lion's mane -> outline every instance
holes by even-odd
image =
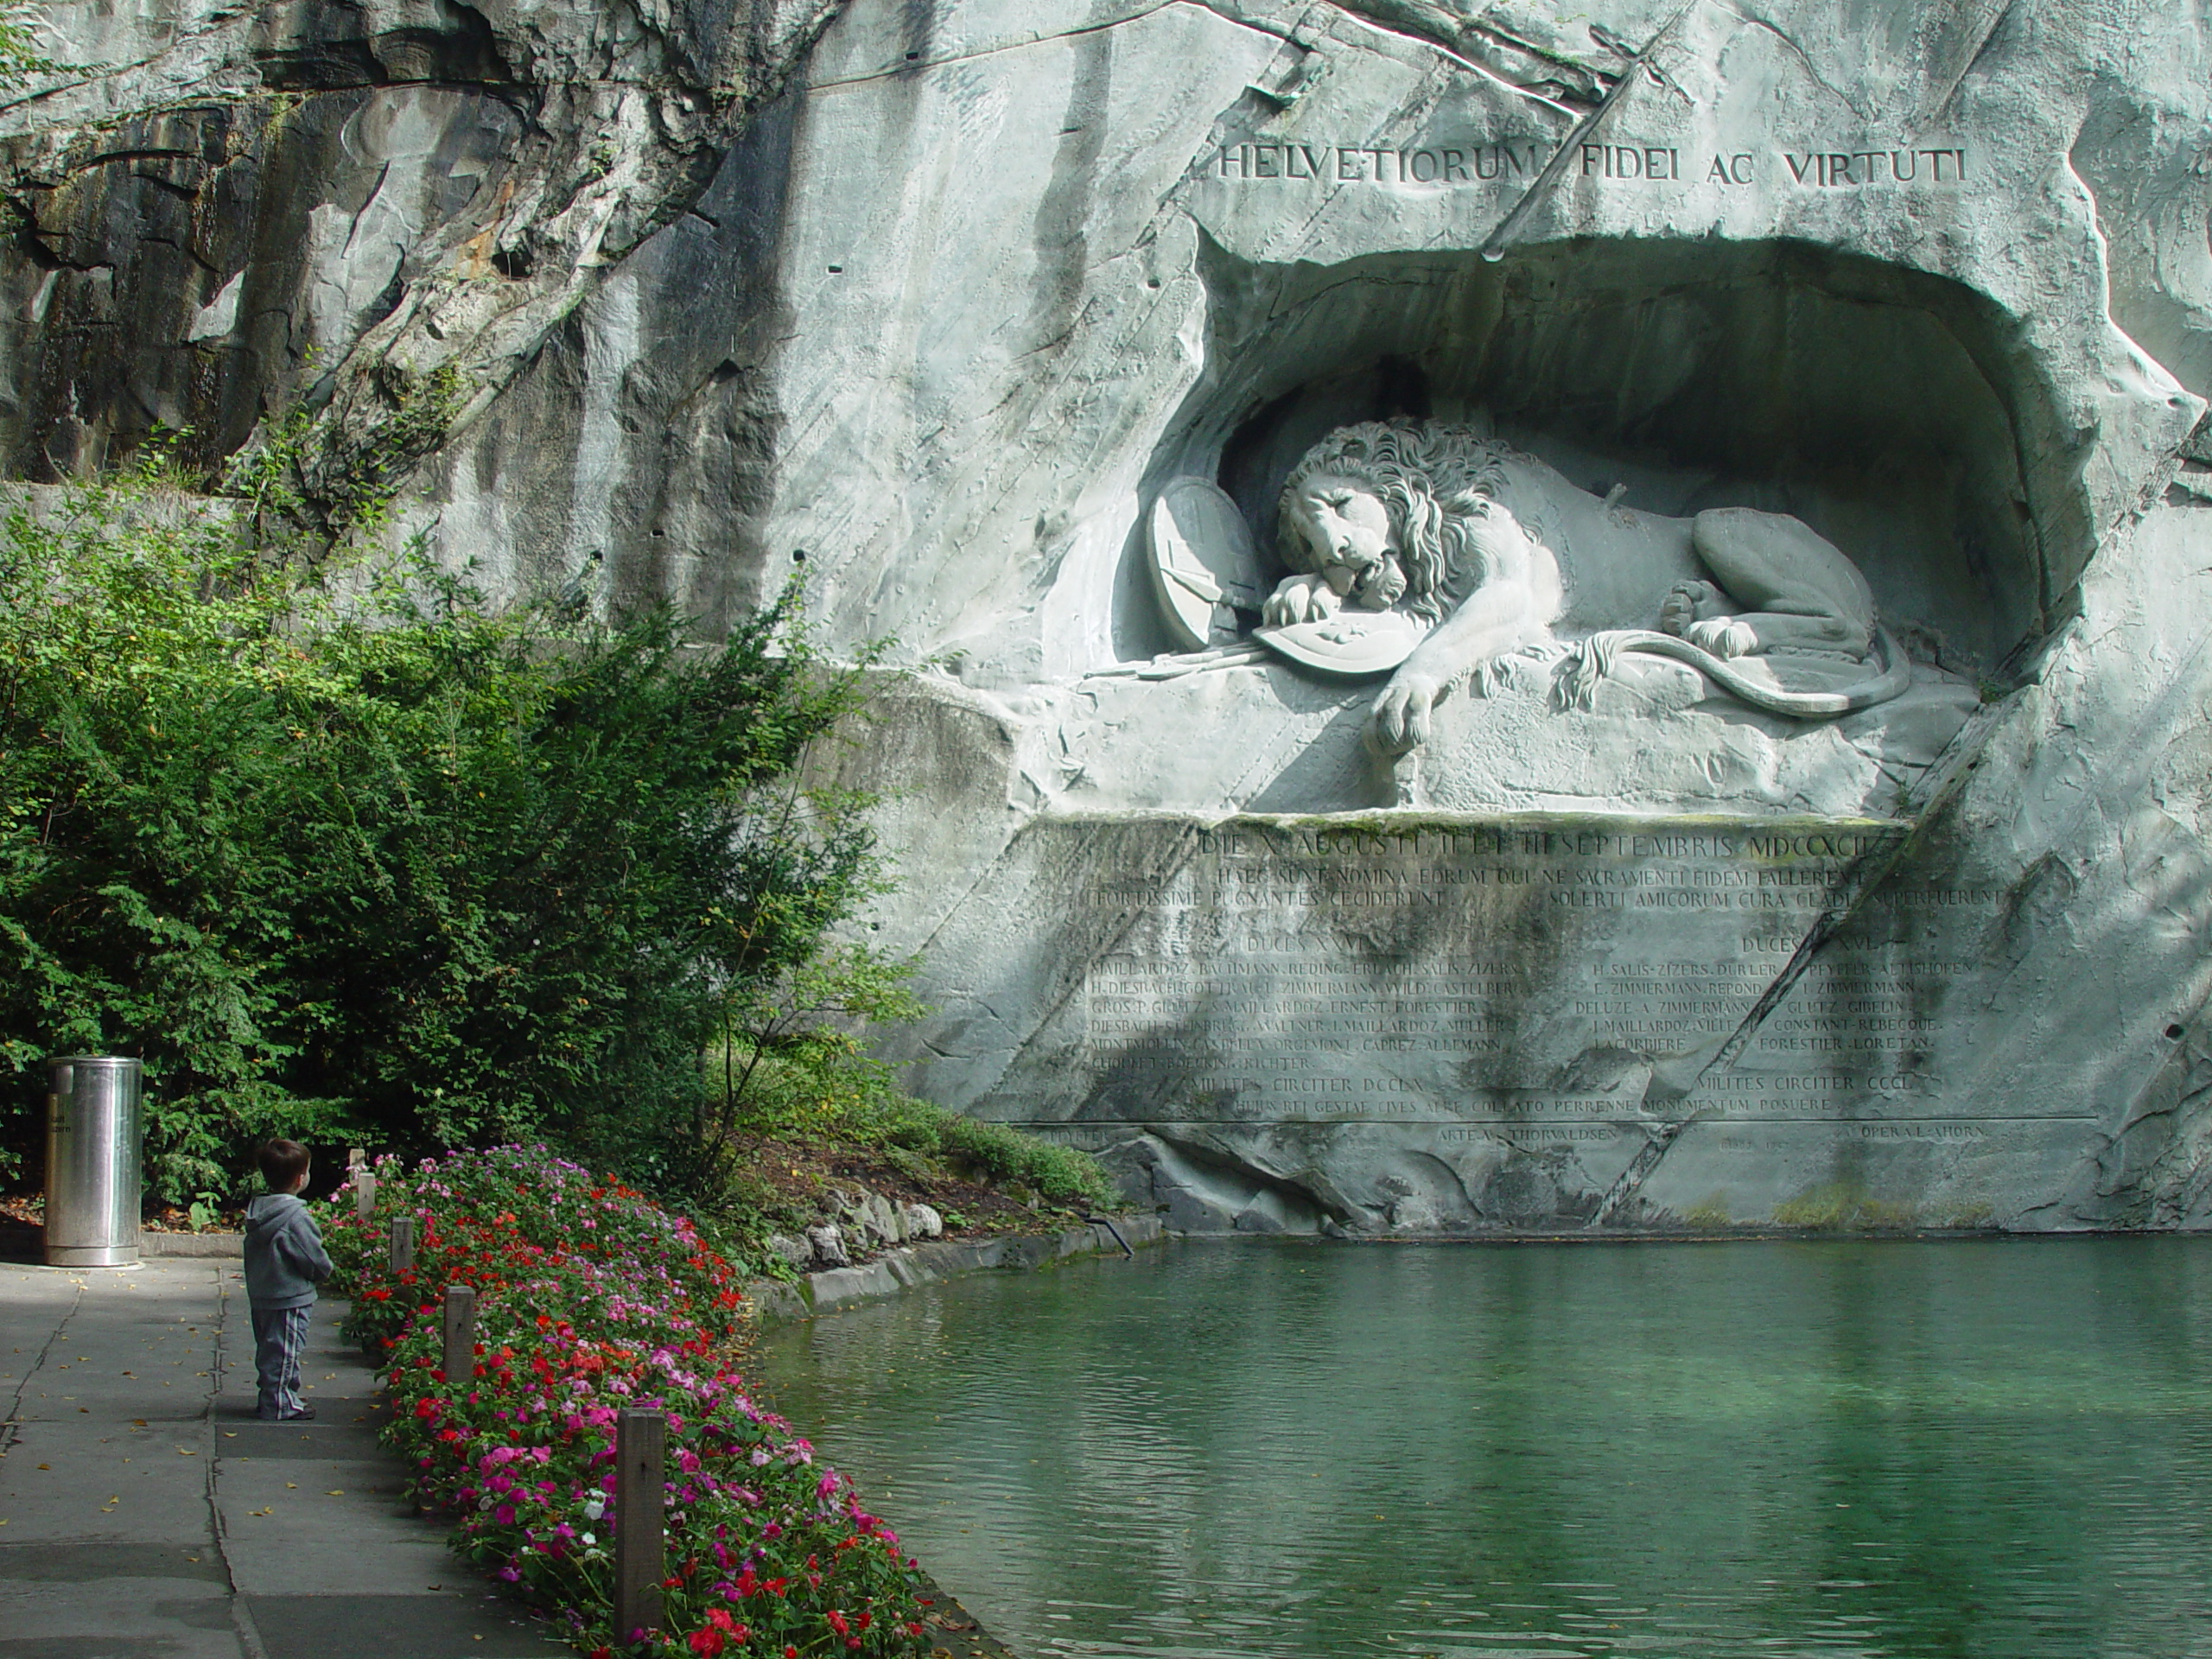
[[[1431,622],[1440,621],[1482,579],[1486,527],[1497,512],[1507,477],[1505,462],[1517,454],[1508,445],[1458,423],[1399,420],[1363,422],[1334,429],[1306,453],[1287,477],[1279,506],[1279,544],[1284,562],[1293,569],[1308,575],[1319,569],[1313,551],[1293,527],[1292,498],[1315,476],[1333,474],[1360,481],[1384,502],[1408,583],[1403,607]],[[1521,528],[1535,537],[1535,525]]]

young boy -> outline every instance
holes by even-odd
[[[254,1198],[245,1212],[245,1272],[255,1340],[258,1389],[257,1418],[282,1421],[313,1419],[315,1414],[299,1395],[301,1359],[317,1285],[330,1276],[334,1268],[322,1246],[319,1228],[299,1193],[308,1182],[311,1156],[304,1145],[278,1138],[261,1147],[257,1161],[270,1195]]]

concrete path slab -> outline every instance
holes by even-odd
[[[251,1318],[235,1262],[174,1257],[119,1271],[0,1268],[0,1659],[550,1659],[563,1645],[445,1549],[443,1523],[418,1516],[407,1498],[407,1471],[374,1439],[382,1419],[371,1366],[337,1338],[343,1303],[317,1307],[303,1376],[315,1422],[271,1425],[255,1421]]]

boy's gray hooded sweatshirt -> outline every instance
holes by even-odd
[[[245,1272],[250,1303],[256,1308],[279,1310],[311,1305],[316,1299],[316,1286],[331,1275],[334,1268],[323,1248],[319,1230],[307,1205],[295,1194],[257,1197],[248,1205],[244,1248]]]

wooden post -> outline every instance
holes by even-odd
[[[448,1286],[445,1293],[443,1309],[443,1366],[448,1389],[464,1393],[473,1382],[475,1313],[475,1292],[467,1286]]]
[[[413,1268],[415,1252],[415,1217],[410,1212],[396,1215],[391,1223],[389,1266],[395,1274]]]
[[[630,1408],[620,1411],[617,1417],[613,1605],[615,1646],[627,1645],[636,1630],[658,1629],[662,1620],[662,1581],[665,1575],[663,1520],[665,1489],[666,1420],[659,1410]]]
[[[374,1212],[378,1182],[373,1173],[365,1166],[357,1167],[353,1173],[356,1187],[357,1217],[365,1222]]]

